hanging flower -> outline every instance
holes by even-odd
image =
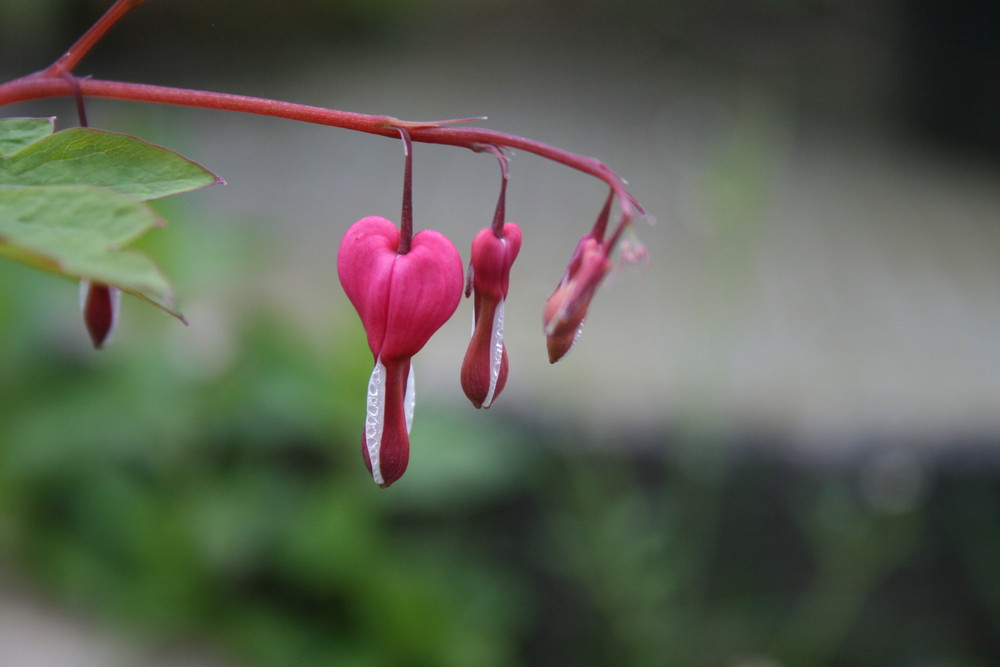
[[[504,223],[499,234],[491,228],[481,230],[473,241],[466,296],[474,292],[474,325],[472,337],[462,365],[461,382],[464,392],[476,408],[489,408],[504,388],[508,373],[508,355],[503,341],[504,323],[504,304],[507,296],[510,269],[518,254],[522,238],[520,228],[515,223]]]
[[[550,363],[554,363],[567,354],[581,334],[584,320],[591,300],[601,282],[611,269],[611,263],[606,254],[604,245],[588,233],[581,239],[559,284],[545,304],[543,320]]]
[[[432,230],[424,230],[413,236],[407,252],[400,254],[400,230],[386,218],[371,216],[361,219],[348,229],[340,246],[337,262],[338,274],[344,290],[360,316],[375,363],[368,390],[366,423],[362,449],[365,462],[377,484],[385,488],[401,477],[407,467],[415,392],[410,360],[454,312],[462,295],[463,271],[461,259],[453,244],[444,235]]]

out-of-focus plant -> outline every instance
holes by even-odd
[[[536,552],[545,556],[538,564],[563,596],[559,608],[574,606],[581,611],[572,619],[556,614],[547,616],[543,631],[550,639],[541,646],[566,658],[565,664],[597,665],[786,666],[919,664],[992,665],[1000,652],[995,561],[1000,555],[996,538],[998,497],[994,472],[985,469],[932,471],[903,455],[895,462],[876,459],[833,466],[790,461],[757,453],[728,454],[713,461],[714,470],[695,470],[684,460],[698,455],[686,450],[720,446],[718,442],[674,437],[656,441],[665,447],[625,458],[613,452],[567,453],[556,460],[554,482],[539,491],[545,522]]]
[[[354,388],[368,381],[366,346],[315,340],[266,300],[234,305],[221,326],[231,331],[225,364],[202,365],[205,327],[162,329],[154,311],[134,311],[112,357],[95,357],[76,333],[79,324],[51,307],[52,280],[7,262],[0,270],[0,557],[73,606],[157,643],[191,639],[215,645],[250,665],[663,665],[882,665],[934,660],[946,665],[990,665],[991,617],[995,616],[996,492],[988,481],[939,483],[919,476],[904,497],[882,502],[895,487],[891,468],[878,473],[735,455],[715,436],[647,434],[655,448],[632,441],[626,451],[588,449],[589,436],[571,428],[474,431],[459,413],[429,406],[416,474],[389,498],[354,473]],[[215,270],[224,275],[256,260],[254,250],[200,232],[162,236],[156,251],[179,270],[222,247],[234,254]],[[217,281],[203,265],[199,281],[211,288]],[[453,448],[474,437],[476,447]]]

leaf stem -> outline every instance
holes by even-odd
[[[85,102],[84,98],[80,89],[78,79],[69,73],[61,75],[69,81],[73,91],[73,95],[76,107],[80,127],[85,128],[89,126]]]

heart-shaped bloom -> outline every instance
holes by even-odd
[[[365,461],[376,483],[385,488],[401,477],[407,466],[409,453],[408,434],[413,421],[414,387],[410,360],[455,311],[463,291],[463,268],[459,254],[449,239],[434,230],[424,230],[413,236],[408,253],[399,254],[400,231],[386,218],[371,216],[359,220],[348,229],[338,250],[337,269],[342,286],[360,316],[375,363],[369,385],[364,439],[362,449]]]
[[[589,234],[581,239],[559,284],[545,304],[543,320],[550,363],[554,363],[568,353],[580,335],[590,301],[604,277],[610,272],[611,264],[605,252],[605,245]]]
[[[474,323],[472,337],[464,359],[461,374],[461,382],[463,389],[476,408],[489,408],[502,391],[508,375],[508,355],[503,342],[504,306],[508,290],[510,269],[518,254],[522,239],[520,228],[515,223],[504,223],[501,237],[491,228],[482,229],[473,240],[467,291],[468,296],[470,286],[474,296]]]

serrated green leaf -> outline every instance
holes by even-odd
[[[177,315],[171,308],[173,299],[172,287],[149,257],[121,247],[158,224],[158,219],[150,207],[109,189],[83,185],[58,185],[27,187],[0,187],[0,254],[25,264],[76,279],[87,279],[114,285],[143,298]]]
[[[55,133],[36,141],[0,162],[0,184],[37,186],[78,184],[107,187],[136,200],[144,201],[198,189],[223,182],[218,177],[200,165],[170,150],[127,135],[88,128],[72,128]]]
[[[2,118],[0,122],[0,158],[5,158],[18,152],[35,142],[52,134],[54,130],[54,118]]]

